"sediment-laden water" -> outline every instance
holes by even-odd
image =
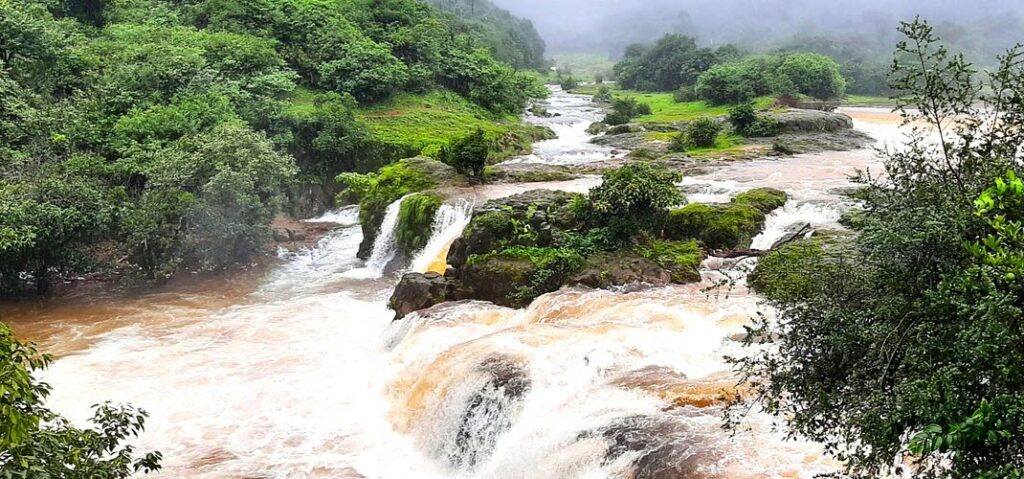
[[[836,468],[813,443],[785,442],[764,416],[751,415],[751,431],[732,438],[720,429],[721,391],[738,392],[722,356],[742,353],[735,337],[758,307],[758,299],[746,291],[742,280],[754,261],[707,260],[704,284],[616,292],[568,289],[542,297],[523,312],[472,302],[444,305],[395,323],[385,304],[397,277],[383,272],[394,246],[383,238],[369,263],[355,259],[361,237],[354,208],[335,212],[330,220],[341,225],[310,251],[282,254],[280,263],[266,271],[181,282],[165,290],[137,296],[104,295],[2,305],[6,322],[59,357],[43,378],[55,387],[50,405],[76,420],[85,420],[93,403],[108,398],[148,409],[152,416],[139,446],[164,452],[166,468],[155,477],[178,478],[740,478],[809,478]],[[838,194],[856,168],[878,167],[875,153],[867,150],[730,164],[684,182],[692,202],[726,201],[746,189],[768,185],[789,191],[794,200],[771,216],[755,247],[769,247],[795,223],[834,228],[845,199]],[[551,125],[562,137],[538,145],[535,155],[518,161],[566,164],[607,158],[607,151],[586,143],[585,127],[595,115],[585,98],[555,92],[548,110],[561,116],[531,120]],[[584,191],[600,180],[589,177],[571,182],[487,187],[470,191],[438,212],[431,241],[406,269],[442,271],[448,246],[469,220],[473,203],[542,186]],[[881,138],[894,133],[890,117],[873,111],[850,110],[859,127]],[[730,290],[705,290],[724,276],[739,282]]]

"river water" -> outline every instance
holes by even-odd
[[[49,405],[76,421],[85,421],[93,403],[107,399],[143,407],[152,415],[139,446],[164,452],[164,478],[652,478],[809,478],[837,467],[813,444],[784,441],[765,416],[751,415],[751,430],[733,438],[719,429],[722,391],[737,393],[723,356],[743,353],[734,338],[758,307],[758,299],[743,289],[742,278],[753,262],[707,261],[704,284],[612,292],[568,289],[542,297],[522,312],[474,302],[445,305],[394,324],[385,303],[397,278],[355,258],[362,235],[351,207],[326,218],[341,225],[310,251],[282,254],[278,264],[268,269],[202,279],[186,279],[160,291],[140,295],[92,294],[49,301],[2,303],[3,320],[59,358],[43,376],[55,389]],[[855,168],[878,167],[873,150],[733,163],[683,182],[693,201],[726,201],[740,191],[759,186],[782,187],[793,194],[793,201],[771,217],[757,245],[771,245],[791,224],[805,222],[834,228],[843,200],[836,193]],[[608,151],[590,145],[585,129],[595,114],[586,98],[555,91],[548,109],[559,117],[529,120],[553,126],[563,137],[537,145],[535,155],[517,161],[575,164],[607,158]],[[469,191],[438,214],[431,244],[410,265],[420,271],[443,269],[447,247],[467,223],[474,203],[539,187],[585,191],[600,180],[589,176],[572,182],[486,187]],[[896,124],[883,111],[850,110],[860,128],[885,139],[895,139]],[[735,290],[710,292],[703,289],[724,275],[741,280]]]

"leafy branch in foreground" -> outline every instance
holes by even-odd
[[[898,45],[890,79],[903,117],[912,132],[904,148],[886,153],[883,177],[863,175],[865,210],[855,238],[824,245],[820,242],[807,244],[808,253],[778,252],[762,259],[755,286],[778,313],[756,317],[747,339],[750,355],[731,359],[743,379],[754,389],[753,401],[736,400],[726,413],[727,427],[739,428],[747,411],[756,405],[779,418],[790,436],[814,440],[846,465],[846,474],[855,478],[882,477],[893,474],[917,478],[1020,478],[1024,469],[1024,282],[1020,280],[1024,264],[1024,189],[1020,151],[1024,138],[1024,48],[1009,49],[994,72],[980,74],[960,55],[949,54],[926,22],[916,20],[899,28],[908,39]]]
[[[137,473],[146,473],[159,470],[162,457],[157,451],[137,456],[134,447],[125,443],[143,431],[147,413],[127,406],[115,406],[108,403],[96,406],[91,422],[96,426],[92,429],[79,429],[64,418],[45,407],[44,402],[51,392],[50,386],[37,380],[32,374],[43,369],[50,363],[50,357],[39,354],[33,345],[20,343],[5,325],[0,322],[0,478],[108,479],[125,479]]]

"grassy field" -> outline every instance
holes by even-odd
[[[722,116],[727,115],[731,105],[715,105],[702,101],[678,103],[674,100],[673,93],[669,92],[648,93],[631,90],[612,89],[612,96],[619,98],[634,98],[641,102],[650,105],[653,114],[638,117],[634,120],[639,123],[663,123],[691,121],[698,118]],[[770,96],[755,100],[755,107],[759,109],[769,108],[775,101]],[[594,95],[597,91],[597,86],[587,86],[573,91],[577,93]]]
[[[888,97],[878,96],[854,95],[848,95],[843,104],[846,106],[864,106],[887,107],[891,107],[895,106],[895,101]]]

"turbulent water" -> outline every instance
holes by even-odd
[[[532,154],[511,161],[508,163],[540,163],[558,165],[579,165],[608,159],[613,156],[613,148],[593,144],[589,142],[594,136],[586,132],[590,125],[603,119],[604,111],[595,105],[589,96],[564,93],[557,85],[553,90],[553,95],[541,104],[547,111],[550,116],[542,117],[528,114],[526,121],[533,124],[547,127],[556,133],[557,137],[551,140],[535,143]]]
[[[60,357],[43,378],[55,387],[49,404],[79,422],[88,417],[90,405],[107,398],[147,409],[152,416],[139,446],[164,452],[165,469],[155,477],[178,478],[678,478],[809,478],[836,468],[813,443],[785,442],[764,417],[753,414],[750,431],[733,438],[721,431],[719,405],[723,391],[738,392],[722,356],[743,353],[734,339],[757,308],[757,298],[746,292],[741,280],[753,261],[708,260],[703,284],[616,292],[569,289],[542,297],[524,312],[473,302],[448,304],[395,323],[385,305],[396,278],[382,273],[393,254],[392,239],[382,238],[368,264],[355,258],[361,238],[356,209],[346,209],[325,218],[341,225],[309,251],[282,254],[280,264],[268,270],[181,283],[164,291],[137,296],[87,296],[50,302],[0,304],[17,331]],[[691,201],[719,202],[755,186],[777,186],[792,192],[794,200],[771,216],[755,247],[771,246],[795,224],[834,227],[844,200],[834,191],[848,185],[851,170],[877,165],[873,152],[861,151],[731,164],[685,182]],[[447,248],[469,221],[473,202],[517,192],[528,186],[499,186],[466,192],[466,201],[453,201],[438,212],[431,241],[406,269],[443,271]],[[579,97],[556,92],[550,101],[551,123],[563,122],[563,138],[542,146],[531,160],[556,163],[597,158],[598,152],[576,130],[592,113]],[[724,275],[740,281],[734,290],[709,292],[702,289]],[[582,191],[595,183],[591,177],[576,182],[534,185]],[[864,128],[884,128],[878,119],[865,120],[852,111]]]

